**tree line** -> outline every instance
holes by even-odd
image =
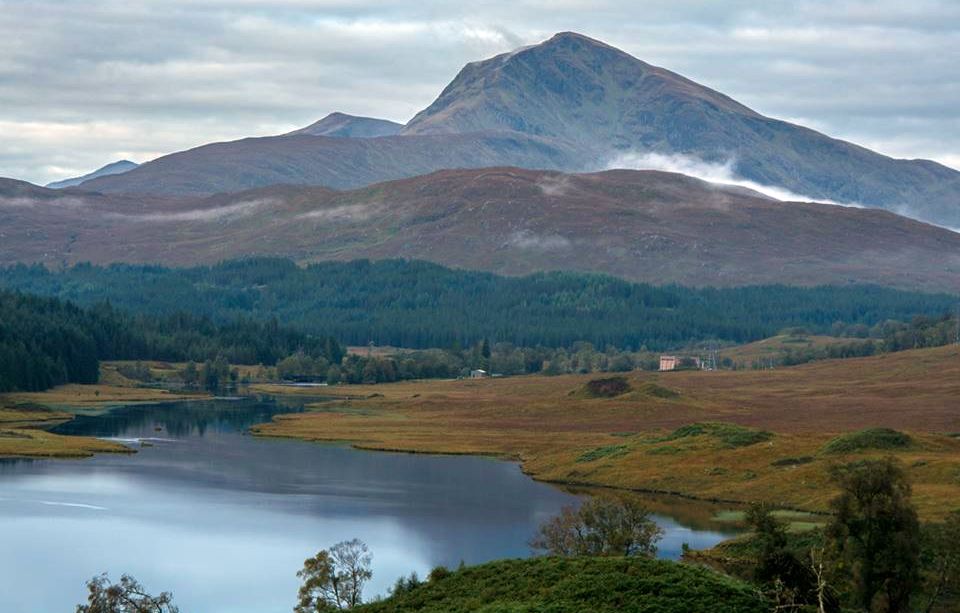
[[[296,352],[334,362],[342,360],[344,350],[334,338],[309,335],[278,324],[275,319],[264,322],[237,320],[227,323],[216,323],[208,317],[185,313],[162,316],[125,313],[106,304],[83,308],[57,298],[41,297],[0,290],[0,392],[42,390],[64,383],[95,383],[99,379],[99,360],[218,361],[251,364],[272,364]]]
[[[870,356],[875,354],[944,346],[953,343],[960,343],[960,322],[955,314],[945,313],[938,317],[918,315],[907,321],[886,320],[870,327],[860,324],[849,325],[837,323],[830,328],[834,336],[847,338],[851,340],[834,344],[786,350],[783,356],[774,362],[779,365],[791,366],[822,359],[838,359]],[[806,330],[793,331],[798,339],[803,340]],[[765,364],[761,361],[753,367],[764,368]]]
[[[56,272],[37,266],[17,265],[0,270],[0,286],[92,305],[105,300],[126,311],[167,316],[184,311],[220,324],[241,320],[267,322],[276,318],[284,324],[314,335],[334,336],[349,345],[377,344],[418,349],[469,346],[482,340],[524,347],[570,347],[577,341],[589,342],[602,351],[611,345],[626,350],[665,350],[707,340],[739,344],[772,336],[784,328],[802,327],[813,333],[829,333],[835,325],[869,329],[888,320],[907,321],[918,315],[935,318],[955,308],[955,298],[946,294],[929,294],[869,286],[825,286],[804,288],[775,285],[727,288],[696,288],[633,283],[603,275],[559,272],[512,277],[448,268],[426,262],[393,260],[314,263],[304,268],[286,259],[257,258],[183,269],[119,264],[104,267],[82,264]]]

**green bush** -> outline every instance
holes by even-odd
[[[882,450],[901,449],[910,447],[913,441],[909,435],[889,428],[870,428],[842,435],[831,440],[823,447],[823,452],[827,454],[837,454],[852,453],[867,450]]]
[[[789,457],[783,458],[773,461],[770,465],[774,467],[797,466],[807,464],[813,462],[814,458],[810,456],[802,456],[800,457]]]
[[[599,447],[586,452],[580,455],[576,461],[580,463],[593,461],[604,458],[614,458],[621,457],[627,454],[629,450],[626,445],[608,445],[610,446]]]
[[[667,445],[663,446],[657,447],[647,450],[647,455],[678,455],[684,452],[684,449],[675,446]]]
[[[735,448],[744,447],[771,440],[774,436],[770,432],[752,429],[733,424],[708,422],[704,423],[696,423],[681,427],[662,440],[668,441],[701,436],[707,436],[717,439],[725,446],[729,448]]]
[[[637,391],[643,395],[664,399],[671,399],[679,397],[681,395],[677,391],[664,387],[652,382],[647,382],[640,386]]]

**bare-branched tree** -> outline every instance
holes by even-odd
[[[111,584],[107,574],[102,574],[88,581],[87,586],[89,591],[87,604],[77,606],[76,613],[178,613],[179,609],[172,603],[172,594],[166,591],[156,596],[149,595],[139,582],[129,575],[123,575],[118,584]]]

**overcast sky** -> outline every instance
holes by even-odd
[[[765,114],[799,123],[898,157],[926,157],[960,169],[960,2],[953,0],[802,1],[676,0],[620,2],[605,0],[408,1],[314,0],[134,0],[42,1],[0,0],[0,175],[41,183],[83,173],[122,157],[142,162],[163,154],[217,140],[281,133],[310,123],[335,110],[405,121],[431,101],[465,63],[548,38],[557,31],[573,30],[604,41],[719,90]]]

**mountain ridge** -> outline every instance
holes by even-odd
[[[403,124],[376,118],[357,116],[339,112],[333,112],[313,124],[286,134],[291,135],[305,134],[309,135],[350,138],[370,138],[384,136],[392,136],[398,134],[403,129]]]
[[[120,160],[108,164],[96,170],[81,176],[56,181],[46,184],[45,187],[52,189],[60,189],[77,186],[86,181],[94,179],[103,176],[108,176],[125,173],[140,166],[136,163],[128,160]]]
[[[933,222],[960,226],[960,172],[928,160],[895,160],[856,144],[829,137],[817,131],[763,115],[725,95],[671,71],[647,63],[609,45],[579,34],[561,32],[543,43],[466,66],[431,105],[416,115],[403,130],[405,134],[447,133],[508,128],[572,142],[594,150],[608,151],[612,160],[619,153],[678,154],[709,163],[730,163],[737,176],[760,184],[783,188],[813,200],[827,200],[885,208]]]
[[[472,168],[504,165],[563,170],[573,170],[584,163],[584,153],[563,142],[514,132],[490,132],[451,135],[388,136],[371,138],[344,138],[303,134],[249,138],[236,141],[206,144],[180,153],[161,157],[121,176],[96,178],[83,184],[82,189],[118,194],[131,193],[171,196],[204,196],[222,192],[235,192],[278,184],[324,186],[336,189],[352,189],[384,181],[425,174],[446,168]]]
[[[8,196],[0,183],[0,263],[39,262],[54,266],[84,261],[191,265],[252,256],[282,256],[302,262],[401,258],[511,275],[557,270],[603,273],[634,281],[701,286],[728,286],[779,283],[794,285],[869,283],[903,288],[943,291],[960,291],[960,234],[884,211],[814,203],[781,202],[743,188],[717,185],[677,173],[625,170],[576,173],[497,167],[445,170],[344,191],[322,187],[278,185],[199,198],[47,190],[37,187]]]
[[[647,63],[609,45],[575,33],[560,33],[547,41],[466,65],[431,105],[419,113],[396,135],[367,138],[328,138],[306,145],[294,135],[218,143],[165,156],[123,175],[94,179],[83,186],[100,191],[191,195],[240,190],[277,183],[324,185],[341,190],[448,168],[507,166],[582,172],[604,169],[628,153],[682,155],[699,162],[728,165],[737,177],[759,184],[781,188],[811,200],[827,200],[883,208],[946,226],[960,227],[960,172],[930,161],[897,160],[795,124],[767,117],[727,96],[668,70]],[[215,147],[219,157],[211,160],[209,146]]]

